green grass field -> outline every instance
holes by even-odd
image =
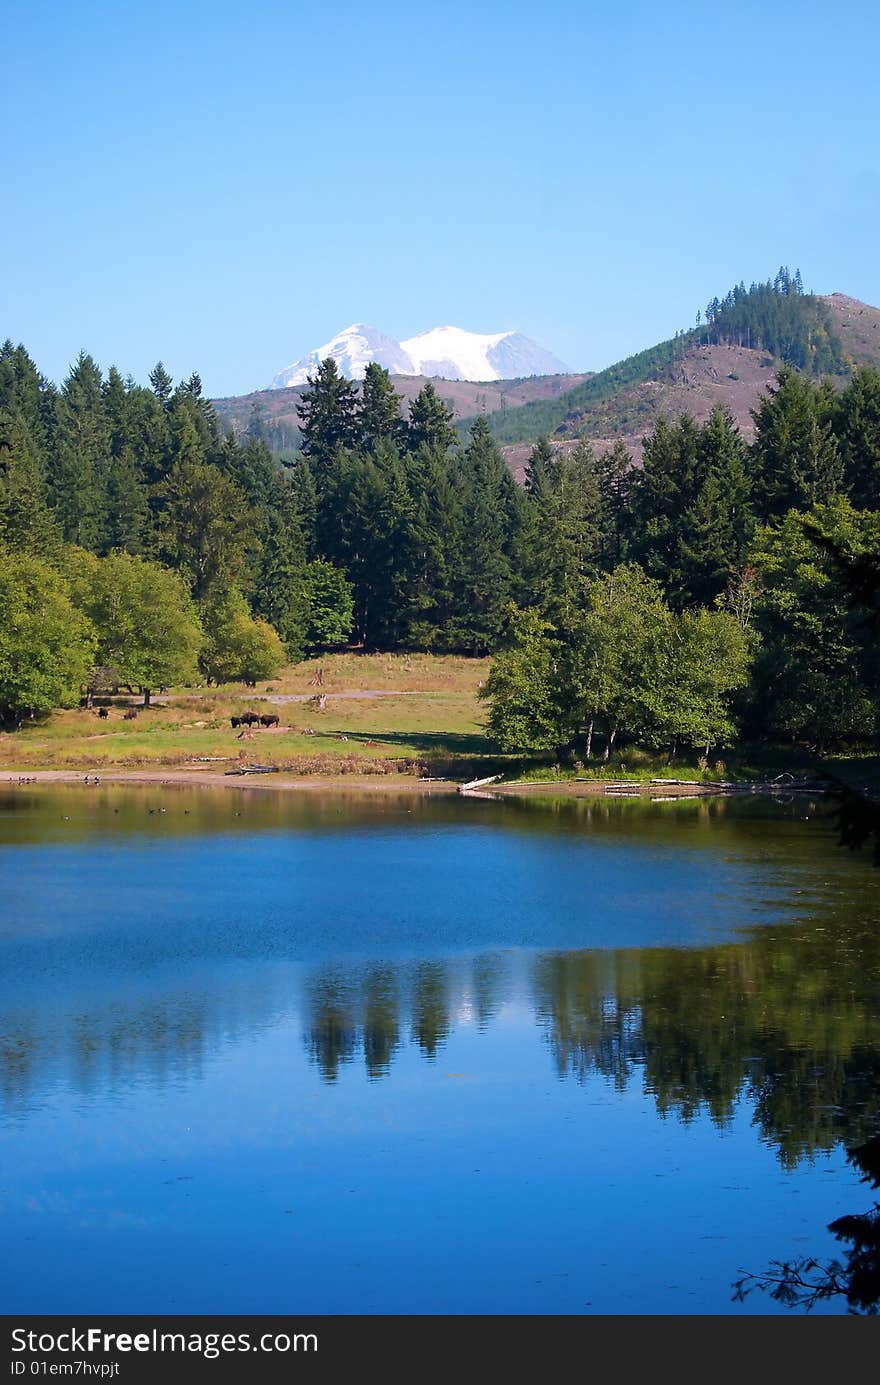
[[[553,755],[501,755],[486,732],[487,707],[477,697],[491,661],[449,656],[344,653],[288,666],[273,680],[250,690],[241,685],[173,689],[145,710],[137,697],[104,698],[108,719],[99,718],[97,708],[62,710],[13,732],[0,733],[0,770],[127,770],[189,767],[221,772],[241,762],[270,764],[309,776],[387,773],[443,775],[463,779],[502,772],[507,780],[540,781],[672,778],[761,780],[787,771],[797,776],[817,770],[817,760],[802,752],[744,747],[722,757],[711,755],[707,764],[692,753],[668,764],[664,756],[625,746],[606,763],[596,758],[587,765],[573,757],[560,766]],[[844,758],[825,767],[854,782],[878,782],[878,760]],[[247,710],[279,715],[280,728],[243,734],[230,726],[230,718]],[[311,683],[319,668],[324,676],[320,688]],[[266,702],[266,696],[309,700]],[[315,703],[320,693],[327,699],[323,711]],[[125,712],[134,707],[139,715],[126,721]]]
[[[464,763],[493,752],[484,730],[486,709],[477,699],[478,686],[488,673],[488,661],[451,657],[341,654],[290,666],[275,679],[250,690],[241,685],[194,689],[173,689],[145,710],[137,697],[98,699],[107,705],[108,719],[100,719],[96,708],[59,711],[16,732],[0,734],[0,767],[48,769],[175,766],[240,759],[287,766],[324,773],[369,769],[374,762],[406,761],[400,768],[412,771],[417,762],[460,760]],[[279,715],[281,728],[241,735],[230,726],[230,717],[248,710]],[[324,711],[312,701],[265,702],[265,696],[326,697]],[[323,686],[315,688],[310,682],[319,667],[323,672]],[[128,708],[138,709],[136,720],[123,719]]]

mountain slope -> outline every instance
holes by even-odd
[[[467,421],[482,412],[490,417],[494,432],[515,471],[523,465],[535,440],[544,434],[560,446],[570,446],[578,437],[588,438],[600,445],[620,438],[638,459],[642,437],[659,417],[689,412],[703,421],[718,404],[729,409],[747,439],[753,431],[751,413],[785,359],[842,383],[852,367],[880,363],[880,310],[839,292],[826,296],[780,293],[770,284],[737,289],[722,302],[710,303],[705,326],[685,332],[591,376],[563,374],[473,382],[444,380],[436,386],[466,435]],[[248,431],[265,439],[276,452],[297,447],[299,435],[296,407],[303,390],[297,387],[214,401],[222,427],[240,436]],[[425,364],[456,343],[443,335],[459,329],[435,329],[403,344]],[[469,335],[471,347],[483,353],[477,360],[479,368],[494,367],[488,354],[517,339],[520,334]],[[424,377],[403,374],[393,380],[398,391],[410,401],[424,384]],[[764,335],[774,346],[767,350],[761,341]]]
[[[843,381],[853,366],[880,363],[880,311],[845,295],[836,294],[825,297],[801,296],[803,331],[798,335],[791,331],[774,336],[775,351],[767,350],[744,329],[722,332],[714,324],[684,333],[597,373],[562,397],[548,401],[535,401],[492,418],[493,432],[504,445],[528,444],[544,434],[559,441],[579,437],[601,440],[620,438],[634,444],[660,415],[674,416],[686,410],[704,419],[718,403],[729,408],[747,437],[752,433],[751,411],[781,365],[795,355],[796,364],[802,359],[805,341],[813,351],[818,341],[823,352],[816,365],[828,361],[833,370],[814,369],[814,373]]]

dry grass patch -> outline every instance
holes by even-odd
[[[360,765],[397,759],[420,764],[431,758],[478,757],[491,749],[484,730],[485,708],[477,699],[478,684],[488,673],[488,661],[448,657],[344,654],[293,666],[280,677],[253,690],[236,685],[216,689],[175,689],[146,710],[130,698],[109,702],[107,718],[99,718],[97,708],[58,711],[42,722],[27,723],[19,732],[0,734],[0,768],[85,768],[180,766],[240,759],[287,766],[302,756],[330,766],[335,760],[356,758]],[[280,716],[280,727],[243,733],[229,720],[247,710]],[[317,691],[309,682],[318,666],[324,669],[324,711],[313,701],[266,703],[265,695],[290,693],[311,698]],[[382,692],[376,697],[338,697],[339,692]],[[128,710],[138,711],[135,719],[124,717]]]

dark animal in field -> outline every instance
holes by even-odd
[[[241,718],[237,716],[230,716],[230,722],[232,729],[238,729],[241,724]]]
[[[260,715],[254,712],[249,711],[240,716],[240,724],[249,727],[260,723]]]
[[[131,721],[138,718],[138,711],[134,709],[128,709],[124,714],[124,719]]]
[[[109,710],[105,707],[100,707],[98,710],[98,715],[100,719],[107,719],[109,715]]]
[[[262,715],[260,718],[260,723],[263,727],[267,728],[280,725],[279,715]]]

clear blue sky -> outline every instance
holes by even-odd
[[[176,377],[198,369],[212,395],[264,387],[276,371],[354,320],[367,321],[399,338],[448,322],[481,332],[520,328],[577,368],[598,368],[691,324],[697,308],[738,280],[768,277],[785,261],[818,292],[840,290],[880,305],[880,128],[876,92],[880,17],[869,0],[738,0],[732,4],[624,0],[620,3],[351,3],[111,3],[8,0],[0,58],[4,145],[0,335],[24,341],[46,375],[59,380],[81,347],[141,379],[160,356]]]

